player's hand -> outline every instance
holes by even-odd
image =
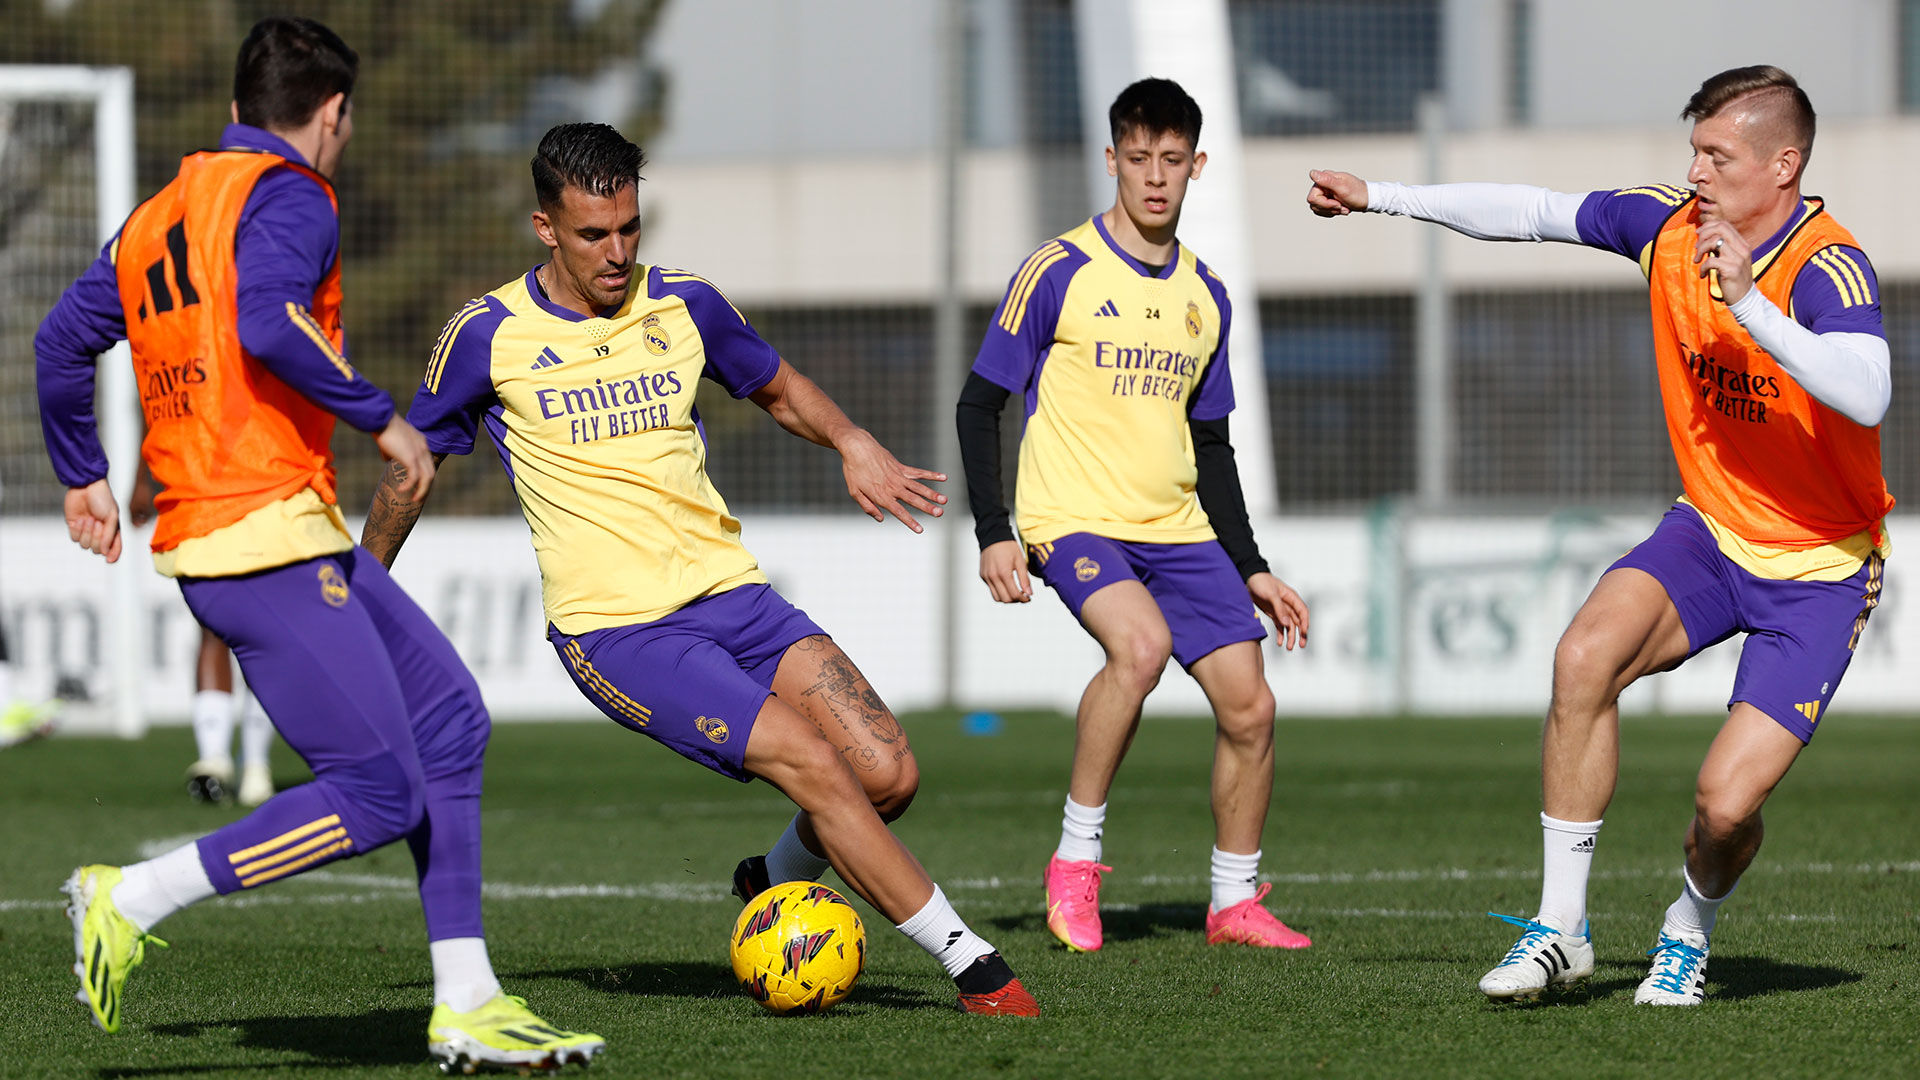
[[[1019,541],[1006,540],[993,543],[982,550],[980,560],[980,577],[988,586],[993,599],[1000,603],[1028,603],[1032,597],[1025,559]]]
[[[1311,211],[1322,218],[1343,216],[1368,208],[1366,181],[1349,173],[1325,170],[1310,170],[1309,176],[1312,183],[1306,198]]]
[[[68,489],[64,502],[64,515],[71,539],[87,551],[104,556],[108,563],[118,561],[122,547],[118,506],[105,478],[82,487]]]
[[[388,471],[393,480],[392,489],[409,503],[424,503],[435,475],[434,458],[422,433],[396,411],[385,427],[375,437],[376,444],[385,458],[394,464]]]
[[[129,518],[134,527],[143,527],[155,517],[155,485],[150,473],[144,464],[137,470],[135,481],[129,502]]]
[[[1704,223],[1698,231],[1694,258],[1699,276],[1704,277],[1716,271],[1722,298],[1731,305],[1744,297],[1753,284],[1752,252],[1736,229],[1724,220],[1714,219]]]
[[[947,475],[902,464],[867,431],[857,429],[835,446],[843,460],[843,473],[849,494],[869,517],[883,522],[888,512],[915,533],[923,533],[923,528],[908,507],[935,517],[941,516],[948,497],[928,487],[920,481],[945,482]]]
[[[1305,646],[1308,638],[1310,615],[1307,604],[1294,589],[1270,573],[1260,571],[1247,579],[1246,586],[1254,602],[1274,623],[1279,644],[1287,650]]]

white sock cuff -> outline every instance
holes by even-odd
[[[1597,835],[1605,819],[1599,819],[1589,822],[1576,822],[1557,819],[1542,812],[1540,816],[1541,825],[1545,828],[1560,832],[1576,835]]]
[[[1108,804],[1104,802],[1096,806],[1087,806],[1078,803],[1068,794],[1064,806],[1064,812],[1069,818],[1097,825],[1103,821],[1107,811]]]
[[[1683,864],[1682,872],[1685,890],[1696,900],[1706,904],[1717,905],[1729,897],[1737,887],[1738,882],[1728,889],[1726,893],[1719,897],[1707,897],[1692,878],[1690,873]]]
[[[935,882],[932,894],[924,906],[903,923],[897,924],[896,929],[910,937],[940,915],[943,908],[951,908],[940,886]]]
[[[775,884],[797,880],[818,881],[829,867],[829,860],[808,850],[798,835],[797,824],[800,817],[797,813],[766,854],[766,866],[770,883]]]

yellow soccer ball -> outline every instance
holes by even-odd
[[[826,885],[805,881],[777,884],[754,897],[741,913],[729,942],[732,967],[745,993],[775,1014],[821,1012],[846,998],[859,978],[864,965],[865,939],[862,921],[846,898]]]

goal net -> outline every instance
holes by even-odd
[[[128,69],[0,64],[0,351],[9,361],[0,365],[0,627],[6,634],[15,698],[63,698],[64,727],[136,735],[145,730],[138,673],[142,574],[151,574],[133,542],[118,565],[109,566],[69,543],[60,520],[64,490],[48,465],[39,420],[33,361],[33,333],[62,291],[82,272],[132,208],[134,192],[133,78]],[[121,347],[102,359],[98,412],[114,473],[110,479],[117,494],[129,492],[137,455],[137,418],[131,371]]]

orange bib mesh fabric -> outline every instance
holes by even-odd
[[[322,185],[333,200],[332,187],[315,172],[275,155],[244,151],[205,151],[184,158],[178,177],[135,211],[125,224],[115,254],[117,278],[147,430],[141,453],[162,492],[157,498],[153,551],[164,551],[233,523],[252,511],[312,487],[328,504],[336,500],[330,442],[334,420],[246,354],[239,341],[236,299],[235,238],[241,212],[260,177],[273,168],[292,168]],[[312,299],[310,313],[337,349],[341,347],[339,266],[336,259]]]
[[[1811,548],[1869,531],[1878,543],[1881,521],[1893,505],[1882,474],[1879,429],[1860,426],[1807,394],[1740,326],[1712,283],[1698,275],[1693,257],[1699,223],[1698,204],[1690,199],[1675,211],[1656,237],[1648,269],[1654,338],[1660,384],[1671,443],[1688,500],[1736,534],[1753,543],[1789,548]],[[1790,312],[1794,280],[1812,256],[1832,244],[1858,246],[1851,235],[1824,213],[1819,200],[1812,200],[1808,215],[1775,252],[1757,264],[1755,286],[1783,312]]]

